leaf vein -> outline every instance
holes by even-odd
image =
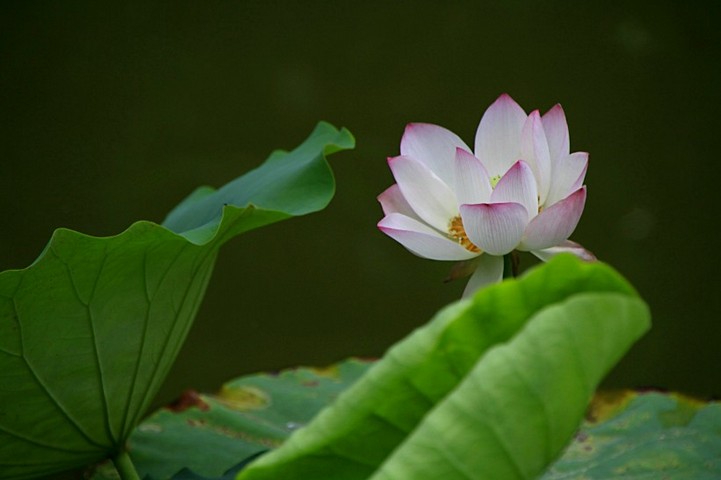
[[[0,348],[0,353],[6,354],[10,356],[21,358],[22,358],[22,355],[7,350],[3,348]]]
[[[129,422],[130,410],[133,396],[135,392],[138,376],[140,371],[140,367],[145,349],[148,329],[150,322],[150,313],[155,295],[151,295],[148,288],[147,249],[144,253],[143,264],[143,276],[146,295],[148,303],[144,321],[140,350],[135,365],[131,387],[129,390],[122,422],[122,434],[123,438],[129,436],[134,426],[134,422]],[[156,289],[156,293],[161,287],[167,276],[186,248],[188,244],[183,243],[177,254],[169,264],[162,276]],[[142,402],[138,407],[142,409]],[[146,396],[144,393],[143,400]]]
[[[526,478],[517,462],[508,445],[506,444],[505,439],[498,431],[495,427],[495,424],[487,418],[488,412],[484,415],[478,412],[466,407],[466,405],[452,397],[450,398],[454,406],[470,417],[475,419],[481,424],[485,425],[490,434],[496,439],[501,451],[508,460],[510,464],[517,473],[519,478]]]
[[[0,425],[0,432],[16,438],[20,440],[37,446],[67,453],[88,454],[93,454],[97,455],[97,450],[80,450],[65,448],[43,442],[31,437],[27,437]],[[24,461],[22,465],[27,464]]]
[[[57,398],[53,394],[49,388],[43,382],[25,355],[25,343],[21,319],[15,298],[13,298],[13,306],[18,323],[19,335],[21,347],[21,354],[23,361],[27,367],[33,379],[56,407],[74,428],[86,439],[89,444],[105,449],[107,446],[93,439],[67,411]]]
[[[102,260],[99,270],[92,287],[88,302],[83,301],[82,296],[78,288],[71,269],[67,262],[56,252],[55,248],[51,245],[50,250],[53,255],[63,264],[66,270],[75,294],[79,302],[84,308],[87,314],[92,340],[98,375],[98,379],[102,392],[102,396],[104,411],[104,425],[108,438],[117,444],[117,440],[114,437],[110,423],[110,416],[108,399],[97,342],[97,334],[90,304],[94,299],[97,286],[104,270],[108,254],[107,249],[104,249]]]
[[[193,283],[192,281],[187,283],[183,297],[183,301],[175,313],[175,317],[172,322],[170,333],[166,337],[163,343],[163,347],[160,351],[160,358],[165,357],[168,346],[175,330],[184,304],[187,301],[188,293]],[[133,418],[133,425],[137,424],[139,419],[151,398],[149,398],[152,392],[152,388],[160,369],[160,365],[156,365],[155,371],[151,375],[150,381],[148,382],[143,395],[143,400],[140,407]],[[192,275],[192,279],[196,277],[198,272],[208,259],[217,249],[206,246],[206,252],[200,256],[201,260]],[[203,298],[197,298],[195,303],[198,304]],[[212,268],[206,274],[206,278],[212,272]],[[188,324],[186,328],[191,327]]]
[[[539,391],[535,388],[530,380],[526,376],[523,369],[519,368],[518,364],[514,362],[509,362],[509,366],[516,372],[517,377],[527,388],[527,390],[540,406],[543,412],[543,424],[545,432],[546,444],[545,454],[546,458],[552,458],[551,452],[552,444],[551,426],[549,420],[551,417],[545,400]],[[535,336],[528,335],[527,338],[530,344],[534,345],[534,349],[539,352],[544,352],[545,350],[536,340]]]

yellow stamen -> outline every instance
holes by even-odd
[[[471,252],[476,253],[481,253],[481,249],[472,243],[466,234],[465,229],[460,216],[453,217],[449,224],[448,230],[449,236],[459,244]]]

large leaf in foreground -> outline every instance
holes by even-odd
[[[290,153],[276,152],[263,165],[216,191],[206,186],[197,190],[168,215],[164,226],[141,220],[116,237],[95,238],[65,229],[58,229],[39,258],[28,269],[0,272],[0,478],[25,478],[59,471],[103,459],[120,448],[159,388],[183,342],[204,293],[219,246],[233,236],[282,219],[319,210],[329,202],[334,192],[334,180],[324,154],[354,146],[351,134],[321,122],[303,144]]]
[[[572,257],[558,257],[516,281],[510,281],[482,290],[473,299],[452,305],[391,350],[360,379],[309,424],[292,435],[284,445],[255,461],[237,477],[242,480],[327,478],[340,479],[534,478],[559,454],[574,432],[599,381],[649,325],[648,309],[631,288],[616,272],[601,264],[585,264]]]

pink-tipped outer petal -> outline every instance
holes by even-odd
[[[429,259],[450,261],[467,260],[478,255],[466,249],[457,243],[442,235],[437,231],[414,219],[398,213],[391,213],[382,219],[378,224],[378,228],[384,233],[391,237],[417,256]]]
[[[455,164],[455,174],[456,196],[459,204],[467,204],[486,203],[490,200],[492,189],[489,176],[484,166],[476,157],[462,149],[458,148],[456,151]]]
[[[585,205],[586,195],[586,187],[582,187],[564,199],[538,214],[527,226],[521,243],[518,248],[525,251],[546,249],[560,244],[568,238],[574,231],[579,221]]]
[[[585,261],[592,262],[598,260],[593,253],[587,250],[579,244],[570,240],[566,240],[557,246],[546,249],[530,251],[530,252],[543,261],[547,261],[554,256],[563,253],[569,253],[574,255]]]
[[[392,213],[399,213],[417,220],[422,220],[417,215],[401,192],[399,187],[397,184],[393,184],[378,196],[377,199],[381,205],[384,214],[388,215]]]
[[[412,157],[422,162],[442,180],[449,186],[454,187],[454,161],[457,147],[469,152],[470,149],[461,138],[449,130],[436,125],[423,123],[411,123],[405,128],[400,147],[401,155]]]
[[[536,110],[529,115],[523,127],[521,134],[521,158],[529,164],[534,174],[537,183],[538,195],[542,205],[548,195],[551,179],[551,163],[548,143],[539,112]]]
[[[528,213],[527,221],[530,221],[538,212],[538,197],[536,180],[530,166],[526,162],[519,160],[507,171],[498,183],[491,196],[491,203],[513,202],[522,204]]]
[[[482,254],[479,258],[476,269],[470,278],[463,293],[463,298],[468,298],[483,287],[502,281],[504,265],[503,257],[490,255],[486,254]]]
[[[560,104],[557,104],[542,116],[542,120],[549,148],[552,165],[555,165],[555,160],[569,155],[570,149],[570,138],[565,114]]]
[[[485,252],[491,255],[504,255],[512,251],[518,245],[528,221],[528,214],[525,207],[519,203],[507,202],[506,203],[478,204],[471,205],[465,204],[460,206],[460,211],[466,234],[471,241]]]
[[[514,162],[520,158],[520,135],[527,116],[522,108],[508,94],[502,94],[484,113],[476,133],[475,142],[475,154],[485,165],[491,177],[503,174]]]
[[[545,206],[550,206],[563,199],[582,186],[584,181],[588,166],[589,156],[587,152],[576,152],[566,156],[557,160],[548,196],[545,202]]]
[[[438,177],[423,163],[411,157],[399,156],[387,160],[403,196],[418,216],[431,226],[441,231],[447,231],[449,222],[458,214],[457,207],[457,202],[454,194],[446,184]]]

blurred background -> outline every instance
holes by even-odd
[[[471,145],[483,110],[505,91],[529,111],[562,103],[570,125],[571,151],[590,151],[587,205],[573,238],[625,274],[651,306],[655,325],[606,379],[606,387],[658,386],[704,396],[721,395],[721,308],[718,215],[721,199],[719,158],[721,90],[721,43],[719,2],[445,2],[315,1],[87,2],[2,2],[0,16],[0,270],[26,267],[37,257],[57,226],[101,236],[118,234],[139,218],[161,222],[167,212],[199,184],[219,186],[261,163],[274,148],[293,149],[321,119],[351,129],[357,140],[357,149],[331,157],[339,191],[326,211],[267,227],[231,241],[223,249],[198,318],[157,402],[168,402],[188,387],[212,392],[232,376],[305,364],[322,365],[351,356],[376,357],[462,293],[464,282],[442,284],[451,264],[418,259],[375,228],[383,214],[374,197],[393,182],[385,157],[398,155],[401,133],[408,122],[431,122],[452,129]],[[523,267],[535,264],[530,255],[522,256]]]

